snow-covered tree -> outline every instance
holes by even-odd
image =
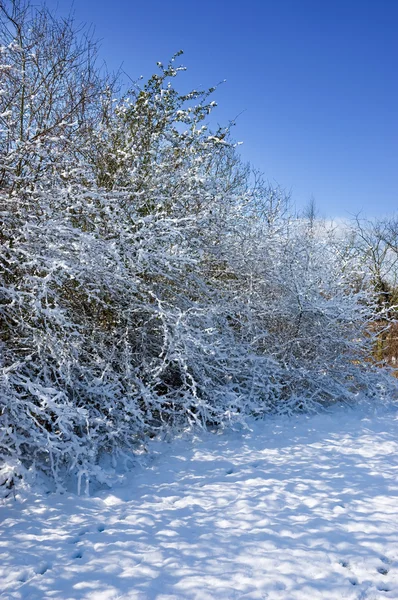
[[[320,404],[386,393],[390,381],[367,360],[374,313],[371,294],[361,285],[352,286],[352,275],[358,273],[358,258],[327,230],[291,216],[285,196],[241,163],[228,128],[212,132],[206,124],[206,116],[215,108],[211,90],[179,94],[175,84],[181,67],[174,66],[180,52],[145,83],[118,98],[94,68],[90,52],[67,23],[60,23],[47,12],[16,1],[1,5],[3,33],[0,71],[4,87],[0,141],[0,220],[0,453],[5,481],[9,486],[13,476],[40,468],[60,484],[68,472],[87,482],[105,476],[99,467],[101,454],[118,460],[161,431],[190,426],[225,425],[250,415],[316,409]]]

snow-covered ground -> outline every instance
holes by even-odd
[[[251,431],[209,434],[152,444],[153,456],[145,468],[136,468],[123,485],[90,498],[67,495],[32,496],[0,506],[0,598],[38,600],[46,599],[134,600],[286,599],[313,600],[398,598],[398,415],[395,409],[384,409],[377,413],[339,409],[325,415],[275,418],[253,423]]]

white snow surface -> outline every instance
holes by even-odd
[[[398,598],[398,415],[396,407],[377,411],[340,409],[324,414],[252,421],[249,430],[183,436],[170,442],[153,442],[145,465],[135,468],[123,484],[90,497],[79,497],[73,494],[32,494],[0,505],[0,598],[18,599],[155,600],[271,599],[313,600]]]

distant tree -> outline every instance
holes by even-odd
[[[376,311],[374,328],[378,332],[373,354],[377,361],[381,364],[387,363],[395,368],[398,360],[398,330],[397,326],[398,312],[398,230],[396,218],[392,217],[368,220],[357,217],[354,226],[354,245],[359,255],[363,270],[369,274],[369,284],[376,297]]]
[[[303,217],[307,220],[308,224],[309,231],[313,233],[317,219],[318,215],[318,211],[315,199],[312,194],[308,203],[305,207],[303,211]]]

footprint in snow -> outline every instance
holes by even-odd
[[[76,544],[80,542],[81,541],[81,537],[79,536],[75,536],[71,538],[70,537],[69,543],[72,544]]]
[[[339,563],[341,566],[345,568],[349,568],[349,562],[345,560],[340,560]]]
[[[101,533],[102,532],[104,532],[106,528],[104,524],[99,524],[97,527],[97,531]]]
[[[229,468],[226,472],[226,475],[230,475],[234,473],[234,469],[233,468]]]
[[[83,552],[80,550],[75,551],[72,555],[72,558],[75,559],[81,559],[83,555]]]
[[[382,566],[377,568],[378,573],[385,576],[386,575],[389,573],[389,569],[386,567],[385,567]]]
[[[384,584],[377,586],[377,590],[383,592],[387,592],[391,591],[391,589],[388,585]]]
[[[350,584],[354,586],[358,585],[358,581],[357,579],[352,577],[353,578],[349,578],[349,580]]]
[[[46,562],[43,562],[39,564],[34,570],[37,575],[42,575],[46,573],[50,568],[51,570],[51,566],[50,564]]]
[[[82,537],[86,534],[89,533],[89,529],[83,529],[80,531],[75,535],[70,538],[69,541],[70,544],[77,544],[82,541]]]

